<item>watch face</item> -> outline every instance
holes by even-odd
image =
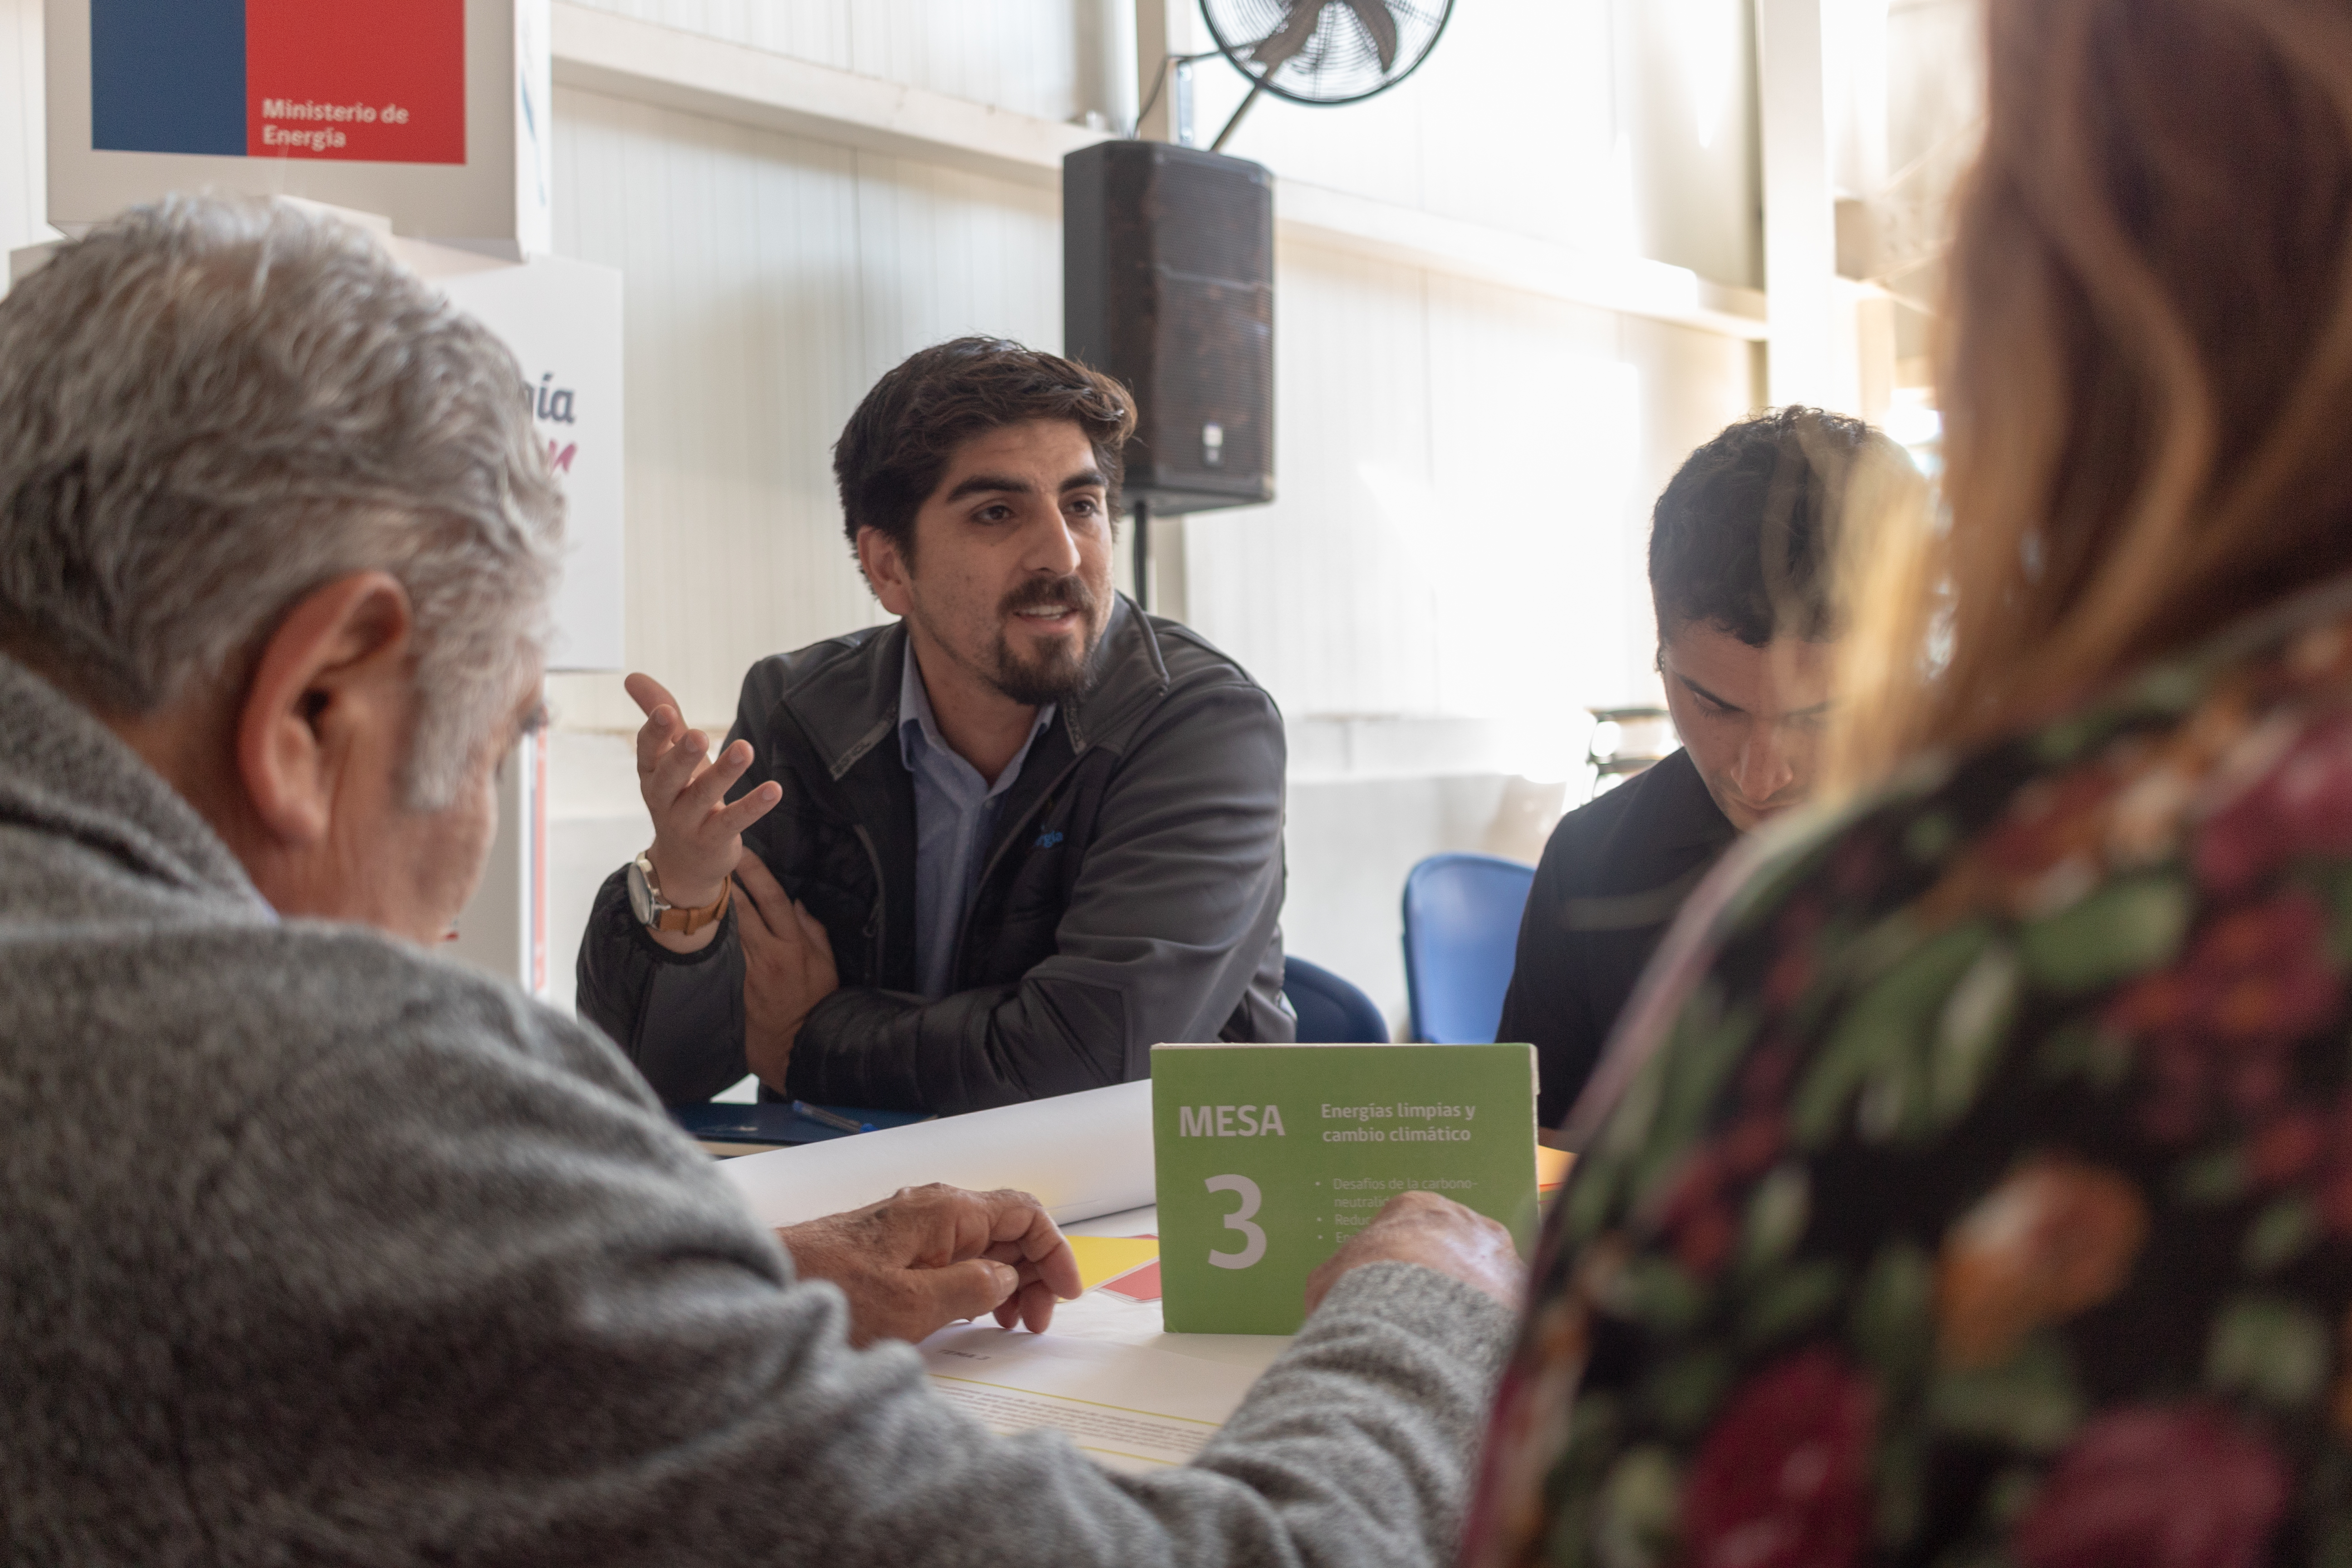
[[[653,892],[641,860],[634,860],[626,867],[625,879],[628,894],[633,910],[640,923],[650,926],[657,916]]]

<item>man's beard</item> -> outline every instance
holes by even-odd
[[[1077,612],[1081,631],[1075,649],[1066,639],[1057,639],[1032,661],[1017,657],[1001,626],[992,650],[992,668],[984,673],[992,685],[1013,700],[1033,708],[1070,700],[1082,695],[1091,679],[1091,658],[1108,619],[1097,616],[1098,599],[1083,579],[1074,574],[1052,581],[1030,581],[1008,594],[999,606],[1000,617],[1009,616],[1023,609],[1048,605],[1066,606]]]

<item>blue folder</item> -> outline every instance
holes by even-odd
[[[709,1102],[668,1108],[670,1116],[691,1136],[705,1143],[779,1146],[805,1144],[856,1135],[849,1131],[804,1116],[785,1102],[735,1103]],[[827,1105],[822,1109],[875,1129],[901,1126],[929,1119],[929,1112],[894,1111]]]

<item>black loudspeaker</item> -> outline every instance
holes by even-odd
[[[1139,427],[1125,454],[1127,497],[1158,513],[1179,514],[1271,501],[1273,489],[1272,188],[1267,170],[1248,161],[1161,142],[1112,140],[1067,155],[1064,170],[1065,353],[1121,380],[1136,396]]]

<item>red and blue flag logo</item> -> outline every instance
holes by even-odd
[[[90,0],[93,145],[97,150],[462,164],[466,153],[465,0],[404,0],[370,4],[324,3],[320,0]]]

